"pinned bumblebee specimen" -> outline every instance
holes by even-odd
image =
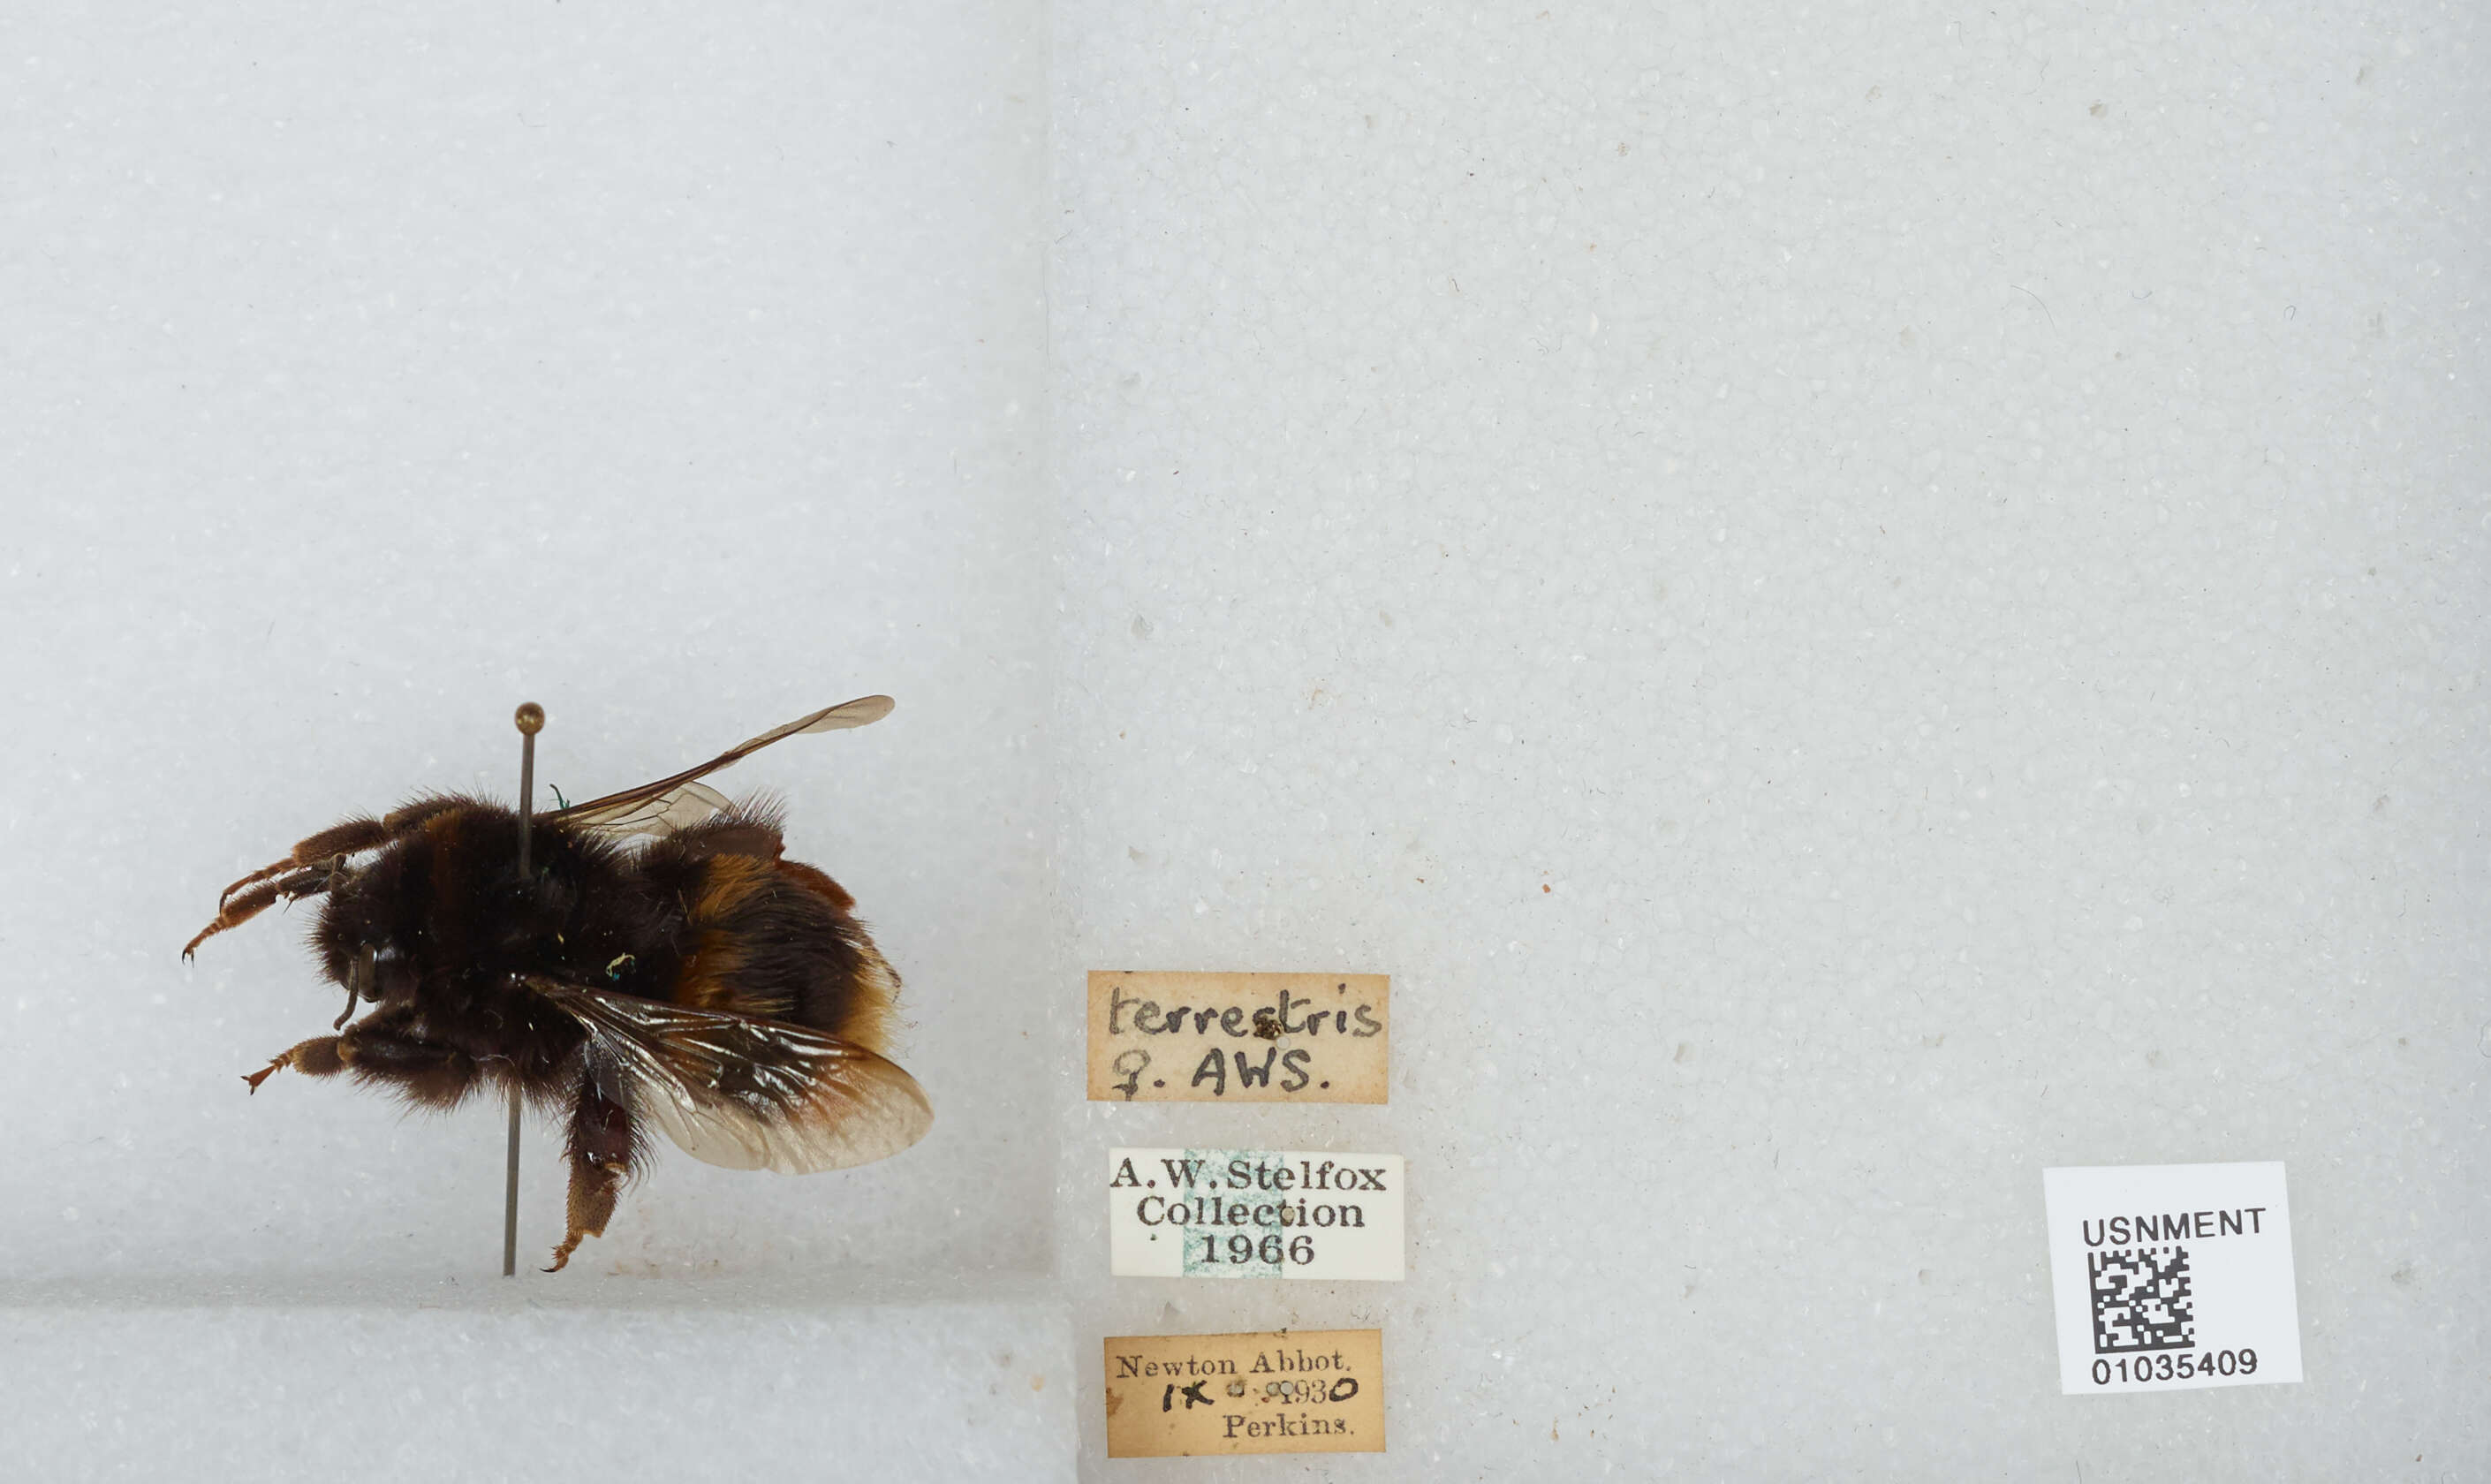
[[[698,780],[787,737],[868,725],[893,710],[891,698],[871,695],[823,710],[758,736],[699,766],[635,788],[543,813],[451,793],[423,797],[381,818],[355,817],[303,839],[284,858],[227,887],[215,918],[183,951],[281,901],[324,897],[312,939],[324,975],[348,994],[333,1033],[300,1042],[247,1078],[252,1089],[281,1067],[324,1078],[343,1071],[421,1107],[448,1109],[491,1087],[564,1120],[569,1166],[568,1229],[547,1271],[560,1269],[584,1238],[602,1235],[623,1184],[648,1166],[653,1125],[696,1158],[729,1168],[806,1173],[863,1165],[902,1151],[925,1133],[933,1114],[917,1082],[885,1056],[898,981],[856,917],[851,895],[819,868],[784,858],[779,809],[728,800]],[[543,714],[531,705],[518,717],[531,742]]]

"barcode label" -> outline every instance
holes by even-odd
[[[2301,1367],[2283,1166],[2273,1163],[2047,1170],[2043,1173],[2064,1392],[2072,1393],[2172,1389],[2301,1380]]]
[[[2191,1348],[2195,1341],[2187,1248],[2174,1244],[2166,1247],[2088,1252],[2087,1257],[2095,1353],[2100,1354]]]

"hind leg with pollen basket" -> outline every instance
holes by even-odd
[[[568,1131],[567,1151],[570,1164],[566,1236],[545,1271],[560,1271],[584,1238],[602,1236],[614,1210],[621,1187],[630,1178],[637,1145],[636,1123],[615,1078],[592,1061],[584,1074]]]

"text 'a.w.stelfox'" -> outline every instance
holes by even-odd
[[[1400,1281],[1404,1276],[1404,1161],[1397,1155],[1308,1151],[1116,1149],[1109,1152],[1107,1188],[1111,1268],[1116,1275],[1203,1278],[1288,1278]]]

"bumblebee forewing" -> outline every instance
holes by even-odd
[[[872,695],[829,707],[754,738],[734,750],[740,756],[787,737],[861,727],[882,719],[892,712],[895,704],[891,696]]]
[[[565,823],[617,839],[641,834],[662,834],[692,827],[730,809],[730,802],[722,794],[698,782],[688,782],[660,794],[564,815]]]
[[[880,719],[894,710],[894,702],[887,696],[873,694],[818,711],[743,742],[706,763],[658,780],[541,816],[552,820],[596,824],[616,817],[635,818],[641,805],[674,797],[690,782],[723,769],[761,748],[791,736],[859,727]],[[716,800],[715,792],[703,790],[703,796]],[[636,827],[621,832],[645,832]]]
[[[933,1116],[923,1091],[904,1070],[870,1051],[808,1028],[535,980],[530,985],[586,1027],[593,1046],[625,1075],[637,1108],[689,1154],[718,1166],[796,1174],[857,1166],[894,1155],[920,1140]]]

